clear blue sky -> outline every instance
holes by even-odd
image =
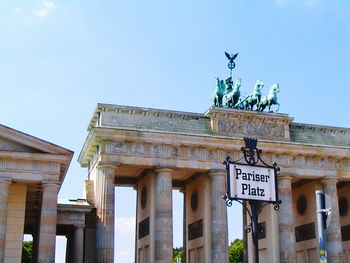
[[[242,77],[242,92],[248,95],[257,79],[261,79],[265,82],[264,94],[274,82],[280,82],[279,100],[281,104],[280,112],[288,114],[298,122],[350,127],[350,120],[348,107],[350,96],[349,80],[350,66],[350,0],[329,1],[311,0],[275,0],[169,1],[110,1],[15,0],[0,2],[0,100],[0,123],[68,148],[76,153],[59,198],[81,197],[86,170],[79,167],[76,160],[87,134],[86,129],[97,103],[107,103],[177,110],[203,113],[211,106],[216,77],[226,78],[228,74],[224,52],[239,52],[234,77]],[[117,219],[122,224],[130,225],[136,209],[123,209],[123,200],[133,195],[133,191],[117,188]],[[230,240],[241,236],[240,223],[240,207],[236,206],[230,214]],[[123,262],[132,262],[134,244],[132,238],[117,248],[118,258]],[[180,245],[181,236],[175,238],[175,245]]]

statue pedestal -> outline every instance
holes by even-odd
[[[252,111],[223,108],[211,107],[205,114],[205,116],[209,117],[213,132],[218,135],[243,138],[241,137],[254,137],[258,139],[262,139],[284,141],[290,141],[290,132],[289,128],[293,119],[285,114],[268,113]]]

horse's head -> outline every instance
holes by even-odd
[[[270,89],[271,93],[277,94],[280,90],[279,85],[279,83],[274,83],[271,87]]]
[[[261,88],[265,87],[264,86],[264,84],[262,80],[257,80],[257,81],[254,87],[254,91],[256,92],[260,92]]]
[[[237,79],[234,85],[234,90],[239,90],[241,86],[241,78],[237,78]]]
[[[219,80],[221,79],[218,77],[216,79],[216,92],[221,92],[219,93],[223,92],[224,88],[225,87],[221,84],[223,84],[223,80]]]
[[[220,78],[218,77],[214,78],[216,79],[216,88],[219,88],[220,86]]]

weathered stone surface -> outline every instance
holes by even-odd
[[[296,263],[296,257],[295,250],[296,252],[295,244],[294,221],[293,209],[292,194],[291,182],[292,178],[288,176],[278,176],[278,189],[279,197],[282,203],[278,212],[279,235],[280,255],[280,262],[287,263]]]
[[[163,169],[156,169],[155,188],[155,232],[154,236],[155,242],[155,263],[163,263],[172,262],[173,242],[173,237],[172,206],[172,169],[163,168]]]
[[[38,256],[38,263],[50,263],[54,262],[55,258],[55,247],[56,235],[57,213],[57,200],[58,192],[60,185],[54,182],[47,182],[43,184],[43,191],[41,211],[40,220],[39,239]]]
[[[331,211],[332,211],[330,215],[331,219],[331,223],[326,230],[326,234],[328,254],[328,262],[333,263],[338,263],[345,262],[343,251],[343,246],[341,232],[341,228],[339,212],[338,200],[337,185],[336,186],[337,181],[336,178],[327,178],[327,177],[322,180],[324,191],[324,193],[330,196],[331,204]]]
[[[0,262],[4,262],[5,252],[5,247],[6,231],[7,211],[8,205],[9,187],[11,183],[11,181],[7,179],[0,178]]]
[[[227,208],[225,203],[222,198],[226,191],[225,187],[226,177],[226,171],[214,171],[216,170],[210,172],[211,190],[211,262],[216,263],[224,262],[228,262],[228,237],[227,212]]]
[[[292,141],[303,143],[335,146],[350,147],[350,129],[317,125],[293,123],[290,128]]]

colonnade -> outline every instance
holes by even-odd
[[[282,203],[278,212],[279,232],[279,241],[280,263],[297,263],[296,252],[295,227],[293,215],[296,211],[293,207],[292,192],[292,177],[283,175],[278,177],[278,185],[279,197]],[[333,177],[325,177],[319,181],[321,182],[320,188],[323,189],[324,193],[330,196],[331,204],[331,223],[326,230],[326,237],[328,258],[328,262],[335,263],[339,263],[344,262],[342,237],[338,202],[337,183],[337,179]]]
[[[57,200],[58,192],[60,185],[56,182],[44,182],[42,185],[42,201],[40,217],[38,229],[38,238],[34,241],[36,247],[35,250],[37,258],[37,262],[41,263],[54,262],[55,256],[56,227],[57,221]],[[5,250],[6,232],[7,220],[8,200],[11,180],[9,179],[0,178],[0,262],[5,262]]]
[[[172,259],[173,238],[172,227],[172,175],[173,169],[168,168],[154,169],[155,180],[154,217],[154,235],[151,239],[155,262],[159,263],[168,262]],[[97,227],[96,241],[97,262],[114,262],[114,178],[117,167],[101,166],[98,170],[97,188],[100,193],[99,202],[97,206]],[[228,243],[227,228],[227,211],[223,197],[225,190],[226,171],[209,171],[206,175],[210,191],[208,192],[210,201],[210,234],[209,240],[210,262],[228,262],[227,247]],[[56,224],[57,220],[57,197],[59,186],[56,182],[44,182],[42,186],[42,204],[40,216],[40,224],[38,234],[37,255],[39,263],[54,262],[55,252]],[[280,262],[290,263],[297,262],[296,256],[295,225],[293,217],[292,182],[293,177],[281,174],[278,178],[278,187],[279,197],[282,202],[280,209],[277,213],[279,229],[279,244]],[[331,223],[326,232],[329,262],[344,262],[343,249],[338,201],[337,184],[337,179],[333,177],[326,177],[320,180],[324,193],[329,195],[332,203]],[[0,181],[0,262],[4,262],[5,252],[6,218],[9,190],[12,181],[3,177]],[[74,262],[83,262],[84,248],[84,226],[74,226],[74,237],[67,242],[67,246],[73,245],[74,249],[70,249],[73,253]],[[187,228],[189,222],[185,222]],[[148,262],[140,260],[136,262]]]
[[[148,205],[146,216],[150,218],[147,228],[150,234],[146,233],[147,244],[146,245],[147,249],[141,253],[137,253],[137,258],[136,262],[147,262],[166,263],[172,261],[173,243],[173,225],[172,202],[172,174],[174,170],[170,168],[157,168],[152,171],[148,184],[152,184],[153,192],[149,191],[147,199]],[[228,237],[226,204],[222,197],[225,194],[226,170],[212,171],[205,175],[210,186],[210,203],[208,209],[210,212],[209,218],[204,218],[205,224],[204,228],[211,230],[208,234],[209,242],[204,249],[211,256],[204,262],[211,262],[215,263],[228,262]],[[100,197],[96,197],[97,217],[97,240],[96,244],[97,254],[97,262],[113,262],[114,231],[114,186],[112,178],[118,167],[106,166],[98,166],[95,182],[97,191]],[[139,217],[136,223],[138,228],[140,223],[144,218]],[[136,242],[143,242],[142,238],[136,237]],[[140,200],[138,203],[138,210],[142,209]],[[138,192],[138,197],[142,194]]]
[[[140,254],[136,252],[138,263],[149,262],[145,257],[149,257],[157,263],[163,263],[172,261],[173,238],[172,217],[172,168],[159,168],[152,172],[154,183],[154,197],[151,209],[149,226],[150,238],[147,244],[149,251]],[[204,246],[204,256],[209,252],[210,258],[205,262],[228,262],[228,228],[226,203],[222,198],[226,190],[226,171],[216,170],[207,172],[204,177],[208,179],[209,192],[205,192],[210,201],[203,201],[210,211],[208,215],[203,214],[204,225],[203,234],[207,243]],[[97,262],[113,262],[114,232],[114,184],[113,180],[117,167],[108,167],[102,166],[98,168],[97,188],[101,190],[99,202],[97,206]],[[296,251],[295,229],[292,182],[293,177],[281,174],[278,178],[278,187],[279,197],[282,202],[280,209],[277,213],[279,244],[279,254],[280,262],[287,263],[297,262]],[[332,201],[332,223],[326,232],[329,262],[344,262],[339,216],[337,188],[337,179],[326,177],[321,180],[324,192],[330,196]],[[185,222],[185,236],[191,222]],[[138,218],[136,224],[140,223],[143,218]],[[188,251],[188,243],[183,245]],[[135,242],[141,242],[138,237]],[[188,242],[188,235],[184,240]],[[187,209],[185,200],[185,210]]]

